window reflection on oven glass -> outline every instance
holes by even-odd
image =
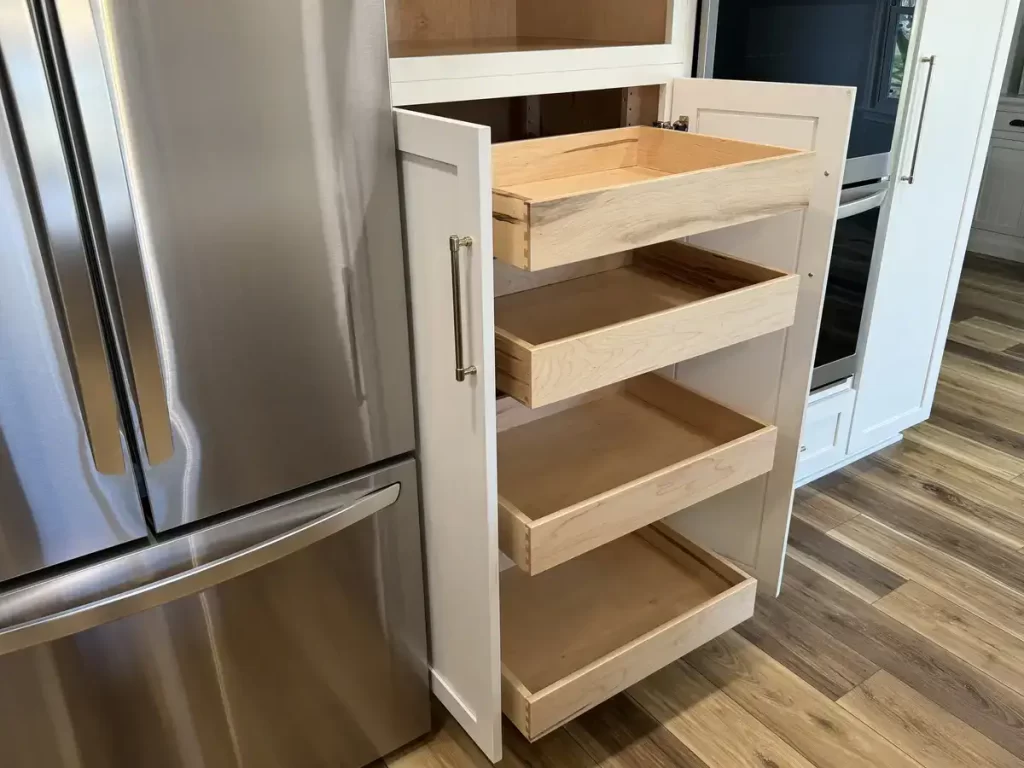
[[[818,367],[855,354],[865,299],[879,213],[877,208],[848,218],[839,220],[837,224],[815,363]]]

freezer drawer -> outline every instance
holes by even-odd
[[[410,461],[211,528],[0,596],[0,732],[5,768],[146,766],[150,768],[361,766],[421,735],[429,726],[424,603],[415,463]]]

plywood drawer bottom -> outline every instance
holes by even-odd
[[[752,616],[757,581],[659,523],[622,538],[536,577],[512,568],[501,574],[502,709],[530,741],[537,739]]]

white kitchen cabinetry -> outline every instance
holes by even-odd
[[[543,64],[544,43],[524,41],[521,26],[516,38],[444,44],[497,53],[444,54],[445,77],[419,89],[405,81],[402,101],[420,107],[395,110],[413,324],[431,649],[432,690],[492,761],[500,759],[502,712],[531,740],[543,735],[752,615],[755,593],[776,594],[780,581],[804,409],[853,104],[853,89],[664,78],[654,96],[656,116],[688,119],[690,132],[635,126],[650,107],[651,90],[625,89],[598,118],[584,107],[606,98],[533,98],[547,89],[521,69]],[[448,80],[503,79],[518,97],[452,105]],[[634,70],[578,87],[643,86],[648,79]],[[492,137],[549,136],[492,146]],[[561,45],[575,33],[559,29],[550,45]],[[520,68],[507,76],[492,72],[509,62]],[[625,24],[622,35],[647,34]]]
[[[894,161],[900,179],[883,212],[884,248],[874,267],[856,385],[806,399],[852,111],[853,89],[688,79],[694,27],[691,0],[595,1],[602,11],[582,15],[570,0],[389,0],[393,90],[397,111],[415,347],[433,691],[490,758],[501,758],[501,713],[534,740],[751,615],[754,591],[775,595],[780,584],[794,483],[887,442],[928,414],[998,92],[1017,0],[965,6],[953,0],[926,0],[915,40],[907,125]],[[690,134],[628,127],[656,119],[689,125]],[[1011,205],[993,213],[994,226],[1016,227]],[[962,30],[971,28],[972,46],[962,46]]]
[[[501,753],[501,732],[498,577],[497,479],[490,184],[490,136],[488,128],[399,110],[395,113],[412,312],[421,489],[431,635],[431,690],[487,755],[497,760]],[[460,325],[462,367],[474,366],[475,372],[456,380],[455,300],[465,312]],[[471,244],[456,249],[453,262],[450,235],[470,238]],[[453,296],[452,270],[458,270],[461,296]]]
[[[994,138],[989,152],[975,216],[974,224],[978,229],[1019,237],[1024,236],[1024,133],[1020,142]]]
[[[968,248],[979,252],[1016,261],[1024,261],[1024,98],[1003,98],[996,116]]]
[[[847,380],[812,393],[808,401],[800,444],[797,474],[797,486],[803,485],[842,461],[846,456],[856,392],[852,387],[852,380]]]
[[[995,0],[985,3],[964,3],[959,0],[926,0],[918,38],[909,60],[914,63],[907,123],[894,158],[894,187],[879,224],[884,235],[883,250],[873,266],[861,343],[860,365],[855,384],[857,392],[847,453],[851,456],[892,440],[901,431],[926,419],[930,412],[955,295],[979,189],[1018,0]],[[969,44],[965,44],[964,30],[970,30]]]
[[[673,518],[672,526],[703,545],[753,568],[761,592],[774,595],[780,587],[799,446],[848,141],[854,88],[694,79],[678,81],[673,89],[672,114],[688,117],[692,130],[725,137],[813,150],[818,162],[808,206],[799,211],[691,237],[690,242],[801,276],[795,323],[786,331],[746,342],[676,365],[676,377],[691,387],[749,415],[776,426],[779,432],[774,471],[690,508]]]
[[[688,0],[594,1],[603,12],[556,0],[394,0],[388,4],[395,99],[413,108],[395,110],[414,335],[433,692],[491,760],[500,760],[503,713],[531,740],[548,732],[753,615],[756,593],[775,594],[779,587],[823,285],[836,215],[854,96],[851,88],[679,79],[689,69],[693,10]],[[689,132],[644,126],[654,118],[688,121]]]

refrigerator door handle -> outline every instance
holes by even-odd
[[[53,64],[54,91],[66,124],[69,153],[88,214],[88,232],[101,267],[101,282],[110,301],[120,312],[121,321],[117,328],[120,354],[148,462],[152,467],[170,459],[174,451],[169,410],[142,260],[138,227],[113,123],[110,132],[90,135],[90,125],[104,121],[103,107],[96,98],[84,106],[77,94],[84,87],[86,93],[105,93],[107,86],[98,39],[87,33],[92,29],[91,9],[87,0],[36,3],[42,44],[48,47]],[[69,14],[72,34],[65,37],[61,23],[64,14]],[[109,265],[113,272],[102,269]]]
[[[17,149],[18,168],[32,205],[32,216],[38,229],[42,255],[53,288],[52,297],[60,315],[64,345],[94,465],[101,475],[122,475],[126,471],[117,401],[91,278],[82,224],[59,128],[54,116],[54,106],[46,94],[51,75],[37,45],[30,16],[24,5],[10,4],[0,18],[0,47],[4,51],[0,89]],[[25,121],[29,121],[32,129],[26,130]]]
[[[401,482],[396,482],[362,497],[350,505],[334,508],[292,529],[249,547],[192,568],[113,595],[61,610],[44,617],[0,625],[0,656],[52,641],[199,593],[267,565],[309,547],[394,504],[400,496]],[[32,602],[15,594],[7,596],[0,595],[0,615],[4,612],[5,597],[15,604],[11,610],[15,613],[19,604]],[[63,577],[55,577],[51,591],[56,592],[74,588],[74,583],[62,584]],[[149,550],[142,550],[135,555],[147,556]],[[78,578],[78,573],[67,574],[72,580]]]

